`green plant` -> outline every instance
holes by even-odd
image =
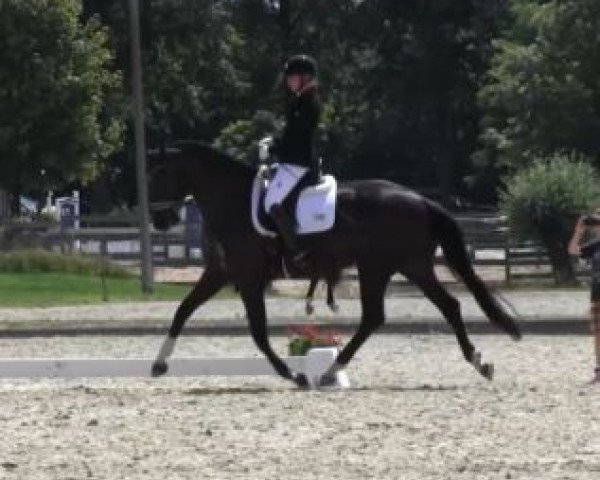
[[[500,209],[506,215],[511,233],[515,239],[540,241],[548,251],[556,283],[563,284],[574,283],[575,279],[571,261],[567,252],[567,246],[575,220],[578,215],[587,212],[600,205],[600,178],[596,170],[582,157],[575,154],[556,154],[538,159],[531,165],[520,170],[513,176],[504,180],[507,187],[500,195]]]
[[[0,253],[0,272],[5,273],[66,273],[84,275],[103,275],[107,277],[120,278],[132,277],[133,274],[121,266],[104,261],[98,258],[77,254],[64,254],[51,252],[39,249],[31,250],[18,250]]]

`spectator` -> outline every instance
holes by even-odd
[[[593,215],[583,215],[578,218],[572,235],[568,245],[568,253],[590,261],[591,267],[591,303],[590,307],[591,325],[591,330],[594,336],[594,341],[595,357],[596,361],[592,383],[600,384],[600,209],[597,209]]]

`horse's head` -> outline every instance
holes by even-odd
[[[199,206],[207,216],[209,211],[216,215],[229,215],[232,207],[222,208],[230,202],[238,202],[242,197],[244,204],[234,207],[242,209],[242,215],[247,215],[245,203],[250,201],[249,191],[256,169],[227,155],[206,144],[192,141],[179,141],[166,148],[149,153],[148,171],[149,175],[149,195],[151,215],[155,228],[165,230],[179,221],[178,212],[186,196],[192,195]],[[223,218],[223,222],[231,221],[231,218]]]
[[[179,214],[179,210],[183,201],[184,193],[180,187],[178,176],[176,175],[174,162],[169,157],[169,155],[162,152],[159,159],[150,153],[149,171],[148,194],[150,205],[150,212],[153,224],[156,229],[162,231],[166,231],[180,221]]]

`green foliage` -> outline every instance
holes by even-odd
[[[600,144],[600,85],[597,80],[600,75],[600,57],[597,33],[600,27],[600,2],[593,0],[557,0],[546,2],[523,0],[512,0],[513,20],[504,37],[495,42],[496,50],[486,83],[479,93],[480,104],[484,110],[481,139],[483,147],[474,156],[475,164],[480,171],[492,172],[492,178],[531,164],[537,158],[559,151],[574,151],[589,157],[592,162],[597,163]]]
[[[272,135],[280,129],[279,123],[272,113],[267,111],[258,111],[251,120],[239,120],[232,123],[223,129],[217,138],[214,143],[215,147],[230,154],[239,159],[252,163],[258,163],[258,141],[267,136]]]
[[[142,21],[150,35],[144,46],[144,79],[150,126],[154,131],[150,141],[156,143],[165,137],[170,138],[192,138],[211,142],[230,121],[244,116],[246,112],[243,107],[247,106],[247,93],[250,86],[247,73],[244,69],[245,39],[232,24],[231,14],[222,1],[203,0],[149,2],[142,11]]]
[[[342,178],[383,177],[415,187],[440,188],[446,194],[463,190],[462,178],[477,140],[479,114],[476,98],[490,52],[490,41],[503,19],[505,0],[406,1],[372,0],[360,3],[354,0],[323,1],[314,0],[266,2],[262,0],[158,0],[142,3],[145,96],[149,123],[148,144],[154,147],[165,140],[193,138],[213,143],[251,161],[257,139],[264,134],[256,124],[255,112],[268,112],[272,119],[281,120],[280,75],[283,60],[292,53],[307,52],[319,60],[319,80],[324,106],[320,147],[326,167]],[[121,69],[128,68],[127,11],[119,0],[85,0],[87,15],[98,11],[114,33]]]
[[[173,140],[196,139],[213,143],[251,161],[255,144],[264,131],[257,124],[256,112],[267,112],[275,125],[281,117],[280,70],[286,56],[303,51],[316,57],[320,67],[320,87],[324,104],[321,148],[326,167],[342,178],[384,177],[418,188],[438,189],[444,194],[464,192],[462,179],[470,165],[467,160],[476,146],[480,115],[476,94],[486,71],[491,41],[505,20],[505,0],[406,1],[374,0],[301,1],[227,0],[154,0],[140,3],[144,81],[149,147]],[[5,103],[7,112],[16,111],[33,118],[41,112],[46,123],[14,123],[27,144],[7,140],[11,123],[0,115],[0,164],[6,164],[0,182],[32,186],[94,176],[116,144],[123,125],[115,120],[118,103],[112,100],[121,80],[118,71],[128,71],[130,56],[128,3],[120,0],[59,0],[53,3],[40,0],[8,0],[0,3],[1,41],[16,47],[0,49],[0,83],[12,81],[6,91],[15,92],[21,103]],[[105,178],[112,199],[135,197],[130,152],[116,149]],[[41,65],[63,65],[70,66],[59,70],[57,87],[45,79]],[[48,26],[50,16],[70,20],[63,36]],[[39,57],[30,55],[32,38],[47,47]],[[73,78],[89,80],[86,89],[68,83]],[[73,109],[79,104],[88,105],[86,118]],[[26,21],[15,22],[16,12],[29,12]],[[59,94],[70,97],[70,102],[49,101]],[[84,57],[77,55],[79,46],[93,53]],[[43,145],[49,158],[31,152],[43,151],[37,142]],[[95,74],[85,75],[74,69],[92,69]],[[114,66],[107,46],[115,48]],[[81,142],[72,138],[94,138],[95,142]],[[27,169],[15,169],[28,157]],[[14,151],[2,151],[2,145],[12,145]],[[69,126],[62,118],[78,119]],[[78,19],[79,4],[83,4],[83,15]],[[52,39],[65,38],[58,46]],[[103,118],[98,129],[94,120]]]
[[[127,278],[133,276],[131,272],[118,265],[104,262],[97,258],[76,254],[64,254],[54,253],[43,250],[17,250],[13,251],[0,253],[0,272],[7,273],[64,273],[81,275],[98,276],[103,275],[107,277],[118,278]]]
[[[591,211],[600,204],[600,178],[596,170],[578,155],[555,154],[551,156],[535,159],[531,165],[520,170],[513,176],[506,180],[507,188],[500,196],[500,208],[507,217],[511,233],[520,240],[538,240],[548,249],[557,281],[561,283],[571,283],[574,279],[567,251],[567,246],[575,220],[579,214]]]
[[[120,73],[110,68],[112,55],[108,47],[107,31],[93,18],[85,24],[79,22],[80,2],[73,0],[5,0],[0,3],[0,117],[0,186],[14,192],[31,191],[41,192],[50,188],[56,188],[74,180],[87,181],[98,175],[107,156],[120,146],[123,125],[120,118],[106,107],[119,95],[121,83]]]
[[[524,168],[505,181],[507,188],[501,195],[500,209],[507,217],[512,231],[519,239],[543,239],[545,225],[555,225],[561,232],[561,237],[569,236],[573,220],[582,213],[592,211],[600,203],[600,178],[596,170],[588,163],[576,155],[565,155],[557,154],[549,157],[535,160],[531,166]]]

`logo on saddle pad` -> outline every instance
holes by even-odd
[[[335,209],[337,189],[336,179],[330,175],[324,175],[317,185],[307,187],[300,192],[296,207],[296,234],[309,234],[322,232],[328,230],[333,226],[335,219]],[[278,171],[276,183],[269,187],[270,177],[268,168],[259,169],[253,183],[251,205],[252,220],[255,228],[260,234],[273,237],[278,235],[272,227],[265,225],[271,222],[265,221],[268,217],[267,213],[273,204],[278,203],[283,200],[297,182],[297,178],[303,173],[302,167],[296,167],[289,165],[285,165],[285,171]]]

